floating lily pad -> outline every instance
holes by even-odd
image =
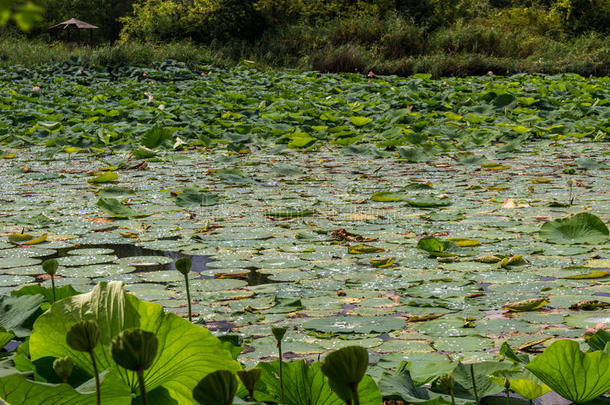
[[[464,337],[439,337],[434,340],[433,345],[438,351],[457,352],[459,353],[476,351],[488,349],[494,347],[494,341],[490,339],[477,336],[466,336]]]
[[[305,322],[302,326],[306,329],[311,329],[323,332],[344,333],[370,333],[375,332],[382,333],[402,329],[405,325],[405,321],[399,318],[381,317],[369,317],[347,316],[337,317],[314,319]]]
[[[35,258],[23,257],[16,257],[12,258],[10,257],[8,258],[0,258],[0,269],[3,269],[15,267],[23,267],[35,265],[39,264],[43,261]]]
[[[175,260],[171,257],[163,256],[132,256],[130,257],[125,257],[120,259],[120,263],[123,264],[133,266],[149,266],[169,264]]]
[[[113,255],[108,255],[102,254],[104,255],[70,256],[61,257],[57,259],[60,265],[65,266],[81,266],[98,264],[103,263],[109,263],[117,260],[117,257]]]
[[[542,225],[539,233],[541,238],[551,243],[562,244],[600,244],[606,242],[609,236],[609,231],[606,225],[597,216],[587,213],[581,213],[573,216],[548,222]]]

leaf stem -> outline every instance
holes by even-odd
[[[188,273],[184,275],[185,279],[186,289],[187,296],[188,312],[188,318],[191,323],[192,321],[192,314],[191,303],[190,290],[189,286]]]
[[[284,387],[283,385],[282,364],[283,363],[282,348],[281,341],[278,341],[279,359],[279,375],[280,383],[281,399],[282,405],[285,405]]]
[[[92,362],[95,379],[96,387],[96,401],[97,405],[101,405],[100,381],[99,378],[97,365],[94,354],[93,349],[91,349],[87,352],[89,352],[91,359]]]
[[[480,405],[480,403],[476,386],[475,378],[474,373],[474,369],[473,364],[470,364],[470,368],[471,380],[473,388],[474,397],[475,399],[476,405]]]
[[[141,404],[143,405],[147,405],[147,395],[145,385],[144,374],[144,370],[140,370],[142,369],[136,371],[138,379],[138,383],[140,388],[140,392]]]
[[[54,279],[54,275],[51,275],[52,292],[53,300],[52,304],[54,304],[56,300],[55,284]]]
[[[350,388],[351,388],[353,400],[353,405],[360,405],[359,397],[358,392],[358,384],[356,383],[352,383]]]

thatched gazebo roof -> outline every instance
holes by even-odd
[[[85,29],[98,29],[98,27],[88,23],[78,20],[74,18],[72,18],[68,20],[55,25],[49,28],[49,29],[60,28],[66,29],[70,28]]]

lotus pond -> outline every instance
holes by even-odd
[[[55,282],[86,293],[99,281],[119,280],[138,298],[164,305],[166,310],[186,316],[184,277],[172,266],[177,257],[194,257],[190,286],[195,318],[217,334],[242,334],[249,348],[238,359],[249,366],[277,356],[271,326],[289,326],[283,347],[288,357],[315,359],[332,349],[354,344],[370,348],[375,376],[405,360],[413,361],[412,375],[418,376],[418,361],[481,360],[496,357],[501,343],[536,352],[560,338],[582,338],[585,328],[610,320],[610,246],[605,225],[610,219],[610,171],[606,138],[610,127],[610,80],[573,75],[458,78],[435,81],[426,76],[366,78],[355,75],[321,75],[317,73],[262,73],[245,69],[228,71],[207,67],[202,75],[169,62],[148,70],[124,67],[85,69],[76,63],[29,70],[18,67],[0,71],[0,219],[4,240],[0,244],[0,293],[7,295],[26,284],[51,285],[39,266],[45,258],[57,257],[60,265]],[[9,234],[30,233],[38,244],[9,244]],[[551,221],[584,212],[596,215],[568,225]]]

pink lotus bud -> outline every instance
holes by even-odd
[[[34,91],[39,91],[40,89],[40,87],[39,86],[35,86],[31,89]]]
[[[201,72],[201,76],[205,76],[205,72]]]
[[[368,76],[370,78],[374,77],[374,75],[375,75],[373,71],[369,71]]]
[[[609,328],[609,326],[603,322],[599,322],[595,325],[595,329],[598,330],[604,330]]]
[[[492,71],[488,71],[487,75],[492,76],[493,76],[493,72]]]
[[[447,81],[443,81],[442,85],[443,84],[445,86],[449,86],[449,83]]]
[[[412,110],[413,108],[413,106],[411,105],[407,105],[405,108],[409,110]]]
[[[147,77],[148,76],[146,72],[145,71],[142,75],[143,77]]]

